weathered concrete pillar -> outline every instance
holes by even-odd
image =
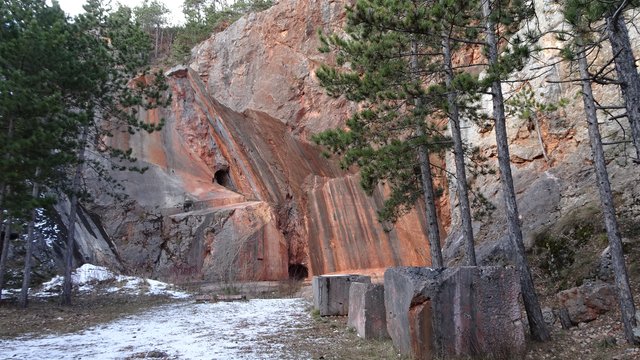
[[[503,358],[517,358],[524,349],[524,329],[521,318],[518,300],[520,293],[519,281],[515,269],[508,269],[497,267],[460,267],[441,270],[426,268],[390,268],[385,273],[385,305],[387,309],[387,327],[394,344],[400,352],[418,359],[446,358],[457,356],[470,356],[485,355]]]
[[[432,308],[431,296],[437,292],[439,281],[440,270],[422,267],[398,267],[387,269],[384,275],[384,284],[385,288],[384,295],[387,314],[387,330],[395,346],[400,353],[420,359],[428,359],[433,352],[432,319],[433,315]]]
[[[314,299],[314,307],[319,310],[321,316],[344,316],[348,314],[349,308],[349,291],[351,283],[357,282],[370,283],[371,281],[370,276],[354,275],[325,275],[321,276],[314,276],[312,282],[312,287]]]
[[[386,319],[386,313],[384,301],[384,286],[380,284],[374,284],[353,282],[350,287],[349,299],[348,326],[355,328],[360,337],[366,339],[381,339],[388,338]]]
[[[440,290],[437,296],[437,319],[438,329],[435,340],[439,353],[445,356],[470,356],[481,355],[500,358],[518,358],[525,349],[525,338],[519,302],[520,288],[517,273],[514,268],[509,269],[500,267],[460,267],[447,269],[442,274]]]

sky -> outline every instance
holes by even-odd
[[[158,0],[159,2],[164,3],[167,8],[172,12],[168,17],[169,23],[173,25],[184,24],[184,17],[182,11],[182,5],[183,1],[179,0]],[[70,15],[74,16],[84,11],[82,7],[85,3],[85,0],[57,0],[63,10]],[[128,6],[132,8],[142,4],[144,0],[112,0],[112,6],[114,6],[118,3]]]

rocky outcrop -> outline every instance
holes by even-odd
[[[208,90],[218,101],[236,111],[254,110],[264,112],[286,124],[291,131],[302,138],[319,131],[343,125],[346,114],[354,107],[343,99],[333,99],[327,96],[315,79],[315,70],[331,58],[319,53],[318,29],[325,32],[340,31],[343,25],[345,13],[344,7],[353,0],[307,1],[283,0],[264,12],[248,15],[235,22],[223,32],[213,36],[192,50],[193,60],[190,66],[198,73],[205,82]]]
[[[538,45],[545,50],[530,59],[521,70],[513,74],[510,82],[505,82],[503,90],[507,99],[513,99],[525,89],[532,89],[532,99],[541,104],[557,105],[564,99],[568,104],[555,111],[533,109],[531,117],[521,119],[514,110],[507,118],[507,124],[513,176],[517,195],[525,246],[530,249],[537,235],[552,230],[556,223],[564,223],[586,208],[598,209],[600,205],[589,145],[586,121],[579,96],[580,90],[576,84],[558,82],[574,77],[569,63],[561,60],[559,52],[554,50],[565,46],[552,32],[563,28],[561,5],[553,1],[535,0],[534,4],[541,31],[548,33],[540,39]],[[638,221],[637,194],[640,188],[637,171],[630,158],[632,148],[623,140],[628,140],[629,133],[627,120],[611,121],[605,112],[599,112],[600,127],[606,144],[605,149],[610,177],[616,198],[616,205],[627,220]],[[481,176],[472,180],[472,185],[498,208],[489,216],[477,219],[474,223],[477,242],[478,260],[483,263],[509,262],[511,247],[506,236],[506,222],[498,173],[494,175]],[[497,170],[497,156],[494,132],[492,126],[482,127],[470,121],[462,125],[464,140],[479,148],[486,160],[482,164]],[[459,224],[457,202],[453,184],[449,196],[452,212],[452,230],[444,248],[444,253],[449,265],[460,263],[465,254],[461,236],[456,228]],[[612,85],[594,85],[594,94],[600,104],[621,105],[619,87]],[[610,55],[610,49],[605,45],[594,61],[594,69],[604,66]],[[640,54],[640,39],[636,29],[630,29],[633,43]],[[491,113],[491,98],[484,95],[482,105],[487,113]],[[478,57],[469,49],[470,55],[462,57],[463,61]],[[446,166],[454,171],[452,157]],[[515,110],[523,104],[512,103],[511,107]]]
[[[132,148],[141,165],[150,167],[146,173],[115,174],[126,182],[128,200],[114,205],[112,199],[101,198],[91,210],[98,214],[123,268],[158,276],[202,280],[224,279],[232,268],[236,279],[280,279],[287,276],[289,265],[316,274],[395,266],[422,266],[430,264],[423,213],[419,207],[388,230],[378,223],[376,213],[386,192],[382,187],[369,197],[359,189],[357,174],[342,171],[309,142],[310,134],[342,125],[355,105],[326,96],[313,75],[321,63],[332,62],[332,56],[318,53],[318,31],[339,31],[344,21],[344,6],[348,1],[308,1],[282,0],[266,11],[244,17],[193,49],[191,64],[170,71],[169,81],[174,100],[170,109],[141,112],[142,119],[149,122],[167,121],[163,130],[153,134],[119,135],[112,141],[124,148]],[[508,118],[514,177],[526,242],[530,247],[535,236],[581,207],[598,205],[581,104],[572,100],[568,106],[557,111],[536,113],[539,130],[530,119]],[[474,178],[471,185],[498,207],[491,215],[474,222],[479,260],[482,264],[509,263],[510,253],[497,174]],[[559,64],[539,70],[541,64],[555,62],[557,54],[546,49],[513,77],[527,80],[504,88],[510,95],[530,85],[538,102],[554,103],[563,98],[573,99],[577,89],[571,85],[548,82],[562,79],[569,74],[569,67]],[[634,192],[640,184],[627,160],[628,149],[622,143],[607,146],[610,171],[617,194],[620,206],[640,217]],[[458,263],[464,256],[457,215],[457,201],[454,187],[439,201],[443,231],[450,234],[443,249],[449,265]],[[486,166],[498,168],[493,129],[468,122],[462,125],[465,141],[479,148]],[[557,3],[535,0],[542,31],[561,27]],[[620,101],[616,87],[596,87],[596,95],[604,104]],[[616,123],[603,121],[603,132],[612,143],[622,139],[624,133]],[[483,56],[479,49],[468,47],[455,56],[458,63],[474,62]],[[540,39],[543,48],[558,47],[558,40],[551,34]],[[490,112],[490,98],[484,97],[481,104]],[[445,166],[453,166],[447,157]]]
[[[148,111],[141,114],[146,122],[166,121],[163,130],[152,134],[121,135],[114,137],[113,144],[123,148],[131,148],[140,165],[149,168],[144,174],[130,173],[116,174],[125,182],[128,201],[113,207],[111,198],[100,198],[93,210],[99,213],[125,268],[176,281],[205,280],[210,281],[265,280],[287,279],[289,266],[306,267],[311,274],[408,264],[423,265],[429,263],[423,222],[418,212],[406,216],[395,230],[385,231],[377,220],[375,210],[381,196],[382,188],[371,199],[360,190],[356,176],[343,172],[332,162],[322,157],[319,149],[295,137],[285,123],[261,111],[247,110],[240,114],[219,103],[196,72],[189,67],[177,67],[167,74],[174,101],[170,109]]]

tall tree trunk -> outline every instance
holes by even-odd
[[[426,209],[426,213],[428,225],[427,229],[430,248],[431,262],[431,266],[435,268],[440,268],[444,267],[440,242],[440,236],[437,212],[435,204],[435,195],[429,155],[429,150],[427,146],[423,144],[418,147],[418,160],[420,165],[421,179]],[[412,44],[411,69],[415,75],[419,67],[418,63],[417,48],[417,42],[413,39]],[[422,128],[422,124],[418,124],[417,129],[417,134],[420,138],[425,135]],[[422,106],[422,100],[419,98],[415,98],[415,106],[418,108]]]
[[[640,79],[635,62],[635,58],[632,50],[627,28],[621,13],[618,12],[607,19],[607,23],[606,30],[612,49],[617,77],[621,83],[620,86],[625,104],[627,116],[631,129],[632,140],[636,153],[635,163],[640,163]]]
[[[164,41],[163,36],[164,38],[164,28],[160,28],[160,41],[159,41],[161,49],[164,48],[163,41]]]
[[[445,82],[447,86],[447,100],[449,120],[454,148],[454,153],[456,172],[456,188],[458,196],[463,235],[466,246],[466,262],[468,266],[477,266],[474,244],[474,239],[470,206],[468,192],[468,188],[464,155],[463,143],[461,135],[459,111],[456,92],[451,87],[454,76],[452,66],[451,48],[448,33],[443,33],[442,43],[444,58],[445,78]]]
[[[28,299],[28,294],[30,282],[32,256],[33,250],[34,234],[34,230],[37,213],[35,207],[31,212],[31,218],[28,224],[26,251],[24,263],[23,280],[19,303],[20,307],[25,308],[27,307]],[[32,191],[32,198],[37,199],[39,195],[39,184],[34,180]],[[36,168],[35,179],[39,177],[40,173],[40,169]]]
[[[159,27],[160,26],[156,25],[155,38],[155,56],[156,60],[158,56],[159,40]]]
[[[614,207],[612,193],[607,171],[602,142],[597,119],[597,115],[590,80],[591,76],[588,69],[585,47],[580,45],[578,51],[578,58],[582,89],[582,95],[587,121],[595,172],[607,234],[609,242],[618,298],[627,341],[631,344],[639,344],[638,340],[634,335],[633,330],[636,325],[635,310],[624,259],[621,237]]]
[[[80,142],[80,147],[78,157],[78,165],[76,166],[75,173],[72,183],[70,201],[70,207],[67,226],[67,247],[65,257],[65,263],[62,302],[65,305],[71,305],[72,281],[71,276],[72,272],[74,248],[75,242],[75,226],[77,215],[78,199],[78,195],[86,154],[86,145],[88,133],[88,129],[84,126]]]
[[[4,211],[4,203],[5,195],[7,190],[7,184],[3,182],[0,185],[0,227],[3,221]],[[13,137],[14,125],[13,118],[9,117],[9,120],[7,134],[7,142],[11,141]],[[10,151],[4,154],[5,160],[9,160],[11,157]]]
[[[532,338],[537,341],[550,341],[550,335],[544,321],[528,263],[526,258],[525,251],[519,219],[516,197],[510,165],[510,158],[508,146],[508,138],[506,128],[506,119],[504,107],[504,102],[500,80],[496,78],[492,83],[491,88],[497,147],[500,178],[508,224],[509,235],[515,251],[515,264],[520,276],[521,291]],[[489,66],[494,68],[499,62],[495,25],[491,17],[491,7],[490,0],[483,0],[482,7],[486,30],[486,39],[488,54]]]
[[[2,253],[0,256],[0,299],[1,297],[2,291],[4,287],[4,278],[6,270],[6,265],[10,240],[11,232],[11,227],[12,217],[8,215],[6,225],[4,230],[5,230],[2,248]]]

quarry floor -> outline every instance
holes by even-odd
[[[311,309],[308,285],[298,291],[288,293],[285,298],[259,298],[236,302],[198,303],[193,298],[177,299],[164,296],[109,294],[81,294],[76,297],[72,307],[59,306],[57,298],[34,299],[27,310],[18,309],[14,303],[6,300],[0,304],[0,359],[249,359],[406,359],[395,352],[390,341],[367,341],[360,339],[354,331],[347,329],[345,317],[316,317]],[[621,331],[615,312],[601,317],[595,321],[571,330],[562,330],[557,323],[553,330],[553,341],[545,344],[530,343],[525,359],[640,359],[640,349],[629,347],[621,341],[616,344],[607,344],[602,340],[611,334],[619,335]],[[284,294],[273,293],[277,297]]]

